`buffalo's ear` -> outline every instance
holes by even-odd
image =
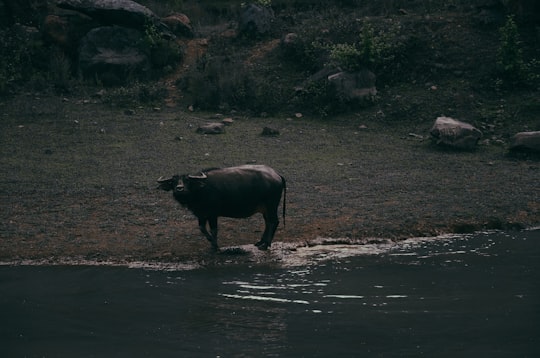
[[[172,179],[166,179],[162,177],[161,177],[157,179],[157,183],[158,183],[157,189],[161,189],[167,191],[171,190],[170,188]]]
[[[184,179],[184,181],[186,186],[192,191],[192,190],[196,190],[204,188],[206,185],[206,176],[191,176],[191,175]]]
[[[170,178],[165,178],[161,177],[157,179],[158,185],[158,189],[163,189],[161,190],[169,191],[171,190],[177,185],[178,181],[178,176],[174,176]]]

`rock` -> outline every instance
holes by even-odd
[[[233,124],[234,122],[233,118],[229,117],[226,117],[228,118],[224,118],[221,122],[225,125],[228,126]]]
[[[297,43],[299,40],[298,34],[296,33],[286,33],[282,38],[280,43],[281,45],[282,46],[286,48],[293,46],[294,47]]]
[[[280,43],[280,47],[284,54],[287,56],[293,57],[297,55],[298,55],[299,50],[298,49],[299,42],[300,43],[298,34],[294,33],[288,33],[282,37]]]
[[[197,128],[196,132],[200,134],[220,134],[224,133],[224,130],[225,124],[216,122],[212,122],[214,123],[209,123],[205,125],[202,125]]]
[[[262,132],[261,135],[264,136],[277,136],[280,134],[279,130],[268,127],[264,127]]]
[[[482,132],[473,126],[467,123],[459,121],[449,117],[438,117],[435,122],[430,132],[431,135],[437,144],[443,145],[460,149],[474,149],[482,136]]]
[[[119,25],[144,31],[148,24],[154,24],[157,29],[165,33],[170,33],[166,25],[162,23],[159,17],[146,7],[130,0],[57,0],[57,6],[61,8],[80,12],[96,20],[105,25]]]
[[[57,15],[48,15],[44,20],[42,30],[44,40],[59,47],[72,58],[76,58],[81,39],[93,28],[98,27],[99,24],[85,15],[77,13],[67,13],[69,14]]]
[[[520,151],[533,152],[540,153],[540,131],[533,131],[529,132],[520,132],[516,134],[512,137],[509,149],[512,151]]]
[[[377,91],[375,86],[376,78],[375,74],[368,70],[364,70],[352,73],[348,72],[339,72],[328,76],[328,80],[342,97],[348,100],[359,100],[370,99],[376,95]]]
[[[194,36],[194,32],[190,20],[187,15],[180,13],[172,13],[166,17],[161,20],[176,36],[180,36],[184,37],[193,38]]]
[[[238,27],[238,33],[250,36],[255,36],[269,34],[273,28],[275,17],[273,10],[269,7],[265,7],[260,5],[252,3],[244,7],[240,15]]]
[[[123,27],[115,26],[101,27],[91,30],[82,40],[79,57],[79,66],[84,77],[89,78],[98,77],[106,85],[122,84],[131,76],[143,77],[146,74],[150,67],[149,57],[143,48],[136,47],[136,44],[141,44],[143,36],[140,31]]]

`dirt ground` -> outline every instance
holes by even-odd
[[[540,187],[538,183],[540,164],[536,159],[509,156],[505,145],[483,143],[474,152],[458,152],[435,148],[429,139],[430,122],[387,123],[383,120],[376,120],[378,109],[325,120],[305,117],[254,118],[232,115],[234,122],[222,135],[202,135],[195,132],[199,125],[215,120],[212,114],[185,111],[177,108],[134,108],[130,113],[123,108],[106,105],[92,96],[78,98],[24,94],[0,102],[0,142],[0,261],[43,259],[53,262],[67,258],[116,261],[147,260],[180,262],[209,256],[209,245],[199,232],[193,215],[178,205],[169,193],[156,190],[158,176],[197,172],[200,168],[255,163],[271,165],[288,180],[286,226],[280,225],[275,238],[277,242],[305,245],[320,237],[343,238],[361,242],[377,239],[392,239],[489,229],[518,229],[540,224]],[[229,247],[255,243],[263,231],[263,217],[256,216],[249,219],[220,219],[220,245]],[[280,130],[280,136],[264,137],[260,135],[265,125]]]

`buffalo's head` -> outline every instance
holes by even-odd
[[[158,188],[167,191],[173,190],[173,194],[176,200],[181,204],[187,207],[197,195],[196,193],[201,189],[205,187],[207,176],[203,172],[198,175],[182,175],[184,176],[175,175],[168,179],[161,177],[158,180]]]
[[[158,185],[158,189],[163,189],[161,190],[169,191],[175,189],[178,185],[180,181],[181,177],[177,175],[175,175],[170,178],[165,178],[161,177],[157,179]]]

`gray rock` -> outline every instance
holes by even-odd
[[[216,122],[212,122],[214,123],[210,123],[203,125],[199,126],[196,131],[197,133],[202,134],[220,134],[224,133],[225,129],[225,124]]]
[[[437,144],[443,145],[459,149],[474,149],[482,136],[482,132],[473,126],[467,123],[459,121],[449,117],[438,117],[435,122],[430,132],[431,135]]]
[[[514,135],[511,140],[509,149],[512,151],[528,151],[540,153],[540,131],[532,131],[530,132],[520,132]]]
[[[270,33],[274,26],[275,15],[271,8],[252,3],[244,7],[240,15],[238,27],[239,33],[245,34],[251,36],[264,35]]]
[[[328,80],[336,89],[339,94],[344,98],[348,100],[360,100],[369,99],[373,97],[378,93],[375,86],[376,78],[375,74],[368,70],[363,70],[361,71],[352,73],[348,72],[339,72],[328,76]]]
[[[79,56],[79,66],[84,77],[91,78],[97,77],[104,82],[105,85],[112,85],[124,83],[131,76],[143,77],[149,69],[150,65],[149,57],[143,48],[136,47],[136,44],[141,44],[143,35],[140,31],[123,27],[115,26],[108,26],[93,29],[82,39]]]
[[[143,30],[149,23],[154,24],[160,30],[168,32],[167,27],[161,21],[159,17],[146,7],[134,1],[128,0],[57,0],[57,6],[61,8],[80,12],[96,20],[105,25],[118,25]]]
[[[42,27],[43,38],[48,42],[54,44],[59,47],[72,58],[76,59],[81,40],[91,29],[100,26],[98,22],[81,13],[73,12],[59,15],[51,14],[45,17]]]
[[[177,36],[181,36],[190,38],[194,37],[194,31],[189,18],[187,15],[180,13],[173,13],[162,19],[162,22],[167,25],[170,30]]]
[[[280,133],[279,130],[272,128],[268,127],[264,127],[262,132],[261,135],[264,136],[279,136]]]

